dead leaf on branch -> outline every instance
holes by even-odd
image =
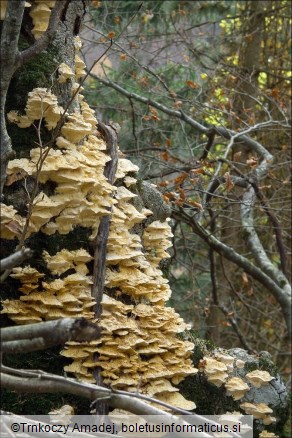
[[[231,191],[234,186],[234,184],[229,173],[230,172],[226,172],[224,175],[224,176],[226,183],[226,188],[227,192]]]
[[[188,176],[189,175],[185,172],[181,173],[178,177],[175,178],[174,183],[177,185],[182,184]]]

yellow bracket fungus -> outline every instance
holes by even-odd
[[[56,233],[67,234],[77,226],[87,227],[92,231],[91,238],[95,238],[102,215],[111,215],[110,231],[107,244],[105,291],[102,302],[102,314],[100,324],[103,330],[101,339],[86,343],[68,342],[62,352],[64,356],[72,359],[72,364],[65,366],[65,371],[74,374],[78,379],[94,383],[93,370],[99,366],[105,383],[113,388],[136,391],[138,386],[141,392],[185,409],[195,409],[195,404],[184,399],[175,386],[187,376],[198,372],[190,360],[194,344],[177,339],[177,334],[185,330],[186,324],[173,309],[164,305],[172,292],[159,267],[160,260],[169,257],[167,250],[170,246],[171,229],[168,221],[154,221],[141,231],[141,235],[134,232],[132,227],[145,221],[153,213],[145,208],[138,210],[131,202],[137,195],[131,191],[137,180],[131,175],[140,169],[124,157],[119,158],[115,177],[119,187],[112,186],[103,174],[106,164],[110,159],[105,141],[95,135],[98,124],[93,111],[84,100],[79,99],[79,111],[64,115],[64,121],[55,145],[49,149],[40,147],[31,149],[30,158],[13,160],[8,165],[8,180],[10,184],[27,176],[38,178],[38,182],[46,185],[48,181],[56,184],[52,195],[40,191],[33,201],[26,237],[39,231],[48,235]],[[84,249],[70,250],[64,248],[55,254],[43,253],[43,260],[53,279],[28,266],[13,269],[12,276],[20,281],[20,300],[7,300],[3,302],[3,312],[19,325],[71,316],[82,316],[95,322],[94,303],[91,294],[92,278],[87,265],[93,258]],[[45,89],[38,88],[29,93],[24,116],[10,111],[9,120],[24,128],[43,118],[48,131],[56,126],[63,112],[54,95]],[[6,238],[17,238],[26,218],[20,216],[12,206],[5,206],[5,214],[0,226]],[[59,81],[63,82],[70,78],[73,84],[83,67],[81,60],[76,58],[76,77],[66,65],[59,66]],[[43,7],[34,8],[34,17],[42,17],[42,26],[37,27],[39,33],[44,28],[52,2],[42,2]],[[220,362],[221,369],[213,373],[213,378],[219,374],[225,383],[227,366]],[[80,47],[80,41],[75,38],[76,52]],[[127,296],[127,305],[120,300],[120,296]],[[111,291],[111,297],[107,294],[106,290]]]
[[[30,10],[30,15],[32,18],[34,26],[32,32],[35,38],[35,39],[39,39],[42,35],[47,29],[52,8],[53,8],[55,4],[55,0],[35,0],[33,5]]]
[[[227,390],[227,394],[232,396],[234,400],[238,400],[242,398],[250,389],[249,385],[248,385],[239,377],[231,377],[233,378],[229,378],[225,384],[225,386]]]
[[[246,377],[249,381],[254,387],[259,388],[266,385],[272,380],[274,379],[267,371],[257,370],[247,373],[246,376]]]
[[[72,70],[67,64],[63,63],[61,63],[58,68],[59,77],[58,78],[58,82],[62,84],[62,83],[66,83],[67,80],[72,78],[75,77],[75,73]]]

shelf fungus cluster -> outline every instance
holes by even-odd
[[[268,405],[264,403],[260,403],[256,404],[245,402],[240,405],[241,409],[243,409],[247,415],[253,415],[254,419],[261,420],[264,425],[269,425],[275,422],[276,422],[276,418],[270,415],[274,412],[273,411]]]
[[[105,164],[111,159],[105,152],[106,144],[94,134],[97,123],[88,105],[82,104],[81,111],[66,116],[66,120],[61,129],[61,133],[56,140],[57,149],[46,147],[33,148],[30,152],[30,159],[23,158],[10,161],[7,168],[8,180],[7,184],[11,184],[15,181],[30,176],[37,178],[38,183],[54,182],[57,186],[54,194],[50,196],[41,191],[35,198],[28,221],[26,236],[40,231],[50,235],[55,233],[66,234],[73,230],[74,226],[79,225],[86,227],[92,227],[94,235],[98,226],[98,218],[108,214],[108,209],[112,206],[113,200],[111,195],[114,189],[107,181],[103,173]],[[55,127],[60,119],[64,109],[59,107],[55,96],[45,89],[38,88],[30,92],[25,115],[20,116],[14,111],[9,113],[8,117],[10,121],[17,123],[19,127],[24,128],[30,126],[34,120],[44,119],[49,130]],[[18,236],[20,226],[25,222],[11,212],[11,219],[18,224]],[[16,230],[14,235],[10,231],[9,238],[17,237]],[[4,224],[4,228],[8,230],[9,226]]]
[[[35,0],[32,2],[25,1],[25,7],[29,7],[29,14],[32,19],[33,23],[32,33],[35,39],[39,39],[43,34],[47,30],[52,9],[53,9],[57,0]],[[1,0],[0,4],[1,8],[1,20],[3,20],[5,16],[7,4],[7,0]]]
[[[71,251],[63,250],[54,256],[50,256],[45,251],[43,256],[51,273],[60,275],[69,270],[76,272],[69,275],[62,279],[58,278],[51,281],[44,280],[45,274],[38,272],[38,270],[29,266],[14,268],[11,277],[20,281],[21,285],[19,290],[22,294],[19,300],[4,300],[2,313],[7,313],[12,320],[18,324],[25,324],[57,319],[60,318],[82,316],[88,319],[92,319],[94,315],[92,308],[95,303],[91,296],[91,281],[90,276],[86,275],[89,272],[85,264],[93,258],[84,250]]]
[[[267,430],[263,430],[259,435],[259,438],[279,438],[279,436],[274,434],[273,432],[268,432]]]
[[[264,403],[250,403],[249,401],[254,395],[250,394],[250,399],[248,395],[251,390],[255,391],[260,388],[269,384],[275,378],[267,372],[259,369],[246,373],[244,369],[245,362],[224,352],[218,351],[214,351],[212,356],[205,356],[199,363],[199,371],[206,376],[208,382],[219,388],[224,388],[227,395],[232,397],[234,401],[241,401],[239,406],[246,415],[253,415],[255,419],[260,420],[265,425],[269,425],[276,422],[276,418],[270,415],[274,412],[269,406]],[[259,394],[257,399],[259,399]]]
[[[179,340],[175,335],[185,329],[185,324],[172,308],[164,306],[171,292],[167,281],[158,266],[162,259],[169,256],[166,250],[170,245],[169,240],[171,232],[168,222],[154,221],[139,234],[133,232],[133,227],[144,222],[153,212],[142,207],[139,212],[130,202],[136,195],[128,189],[137,182],[127,174],[137,170],[136,166],[122,158],[118,165],[117,176],[119,184],[127,178],[125,185],[119,185],[115,191],[110,230],[107,246],[107,267],[105,283],[107,293],[103,295],[101,324],[103,328],[103,335],[100,342],[92,342],[86,346],[73,342],[68,345],[62,354],[73,359],[73,363],[65,368],[67,372],[73,372],[81,378],[94,382],[94,378],[91,371],[97,367],[101,369],[104,383],[114,388],[136,392],[138,387],[141,393],[154,397],[173,405],[188,409],[195,409],[195,403],[187,400],[180,394],[175,386],[188,375],[197,373],[190,358],[193,347],[192,343]]]
[[[33,21],[33,25],[32,34],[34,35],[35,39],[39,39],[43,34],[47,30],[51,13],[51,10],[55,7],[56,0],[34,0],[33,4],[30,10],[30,15]]]
[[[50,132],[57,127],[58,133],[54,141],[48,144],[39,144],[31,149],[28,158],[21,158],[10,161],[7,170],[7,184],[13,191],[13,184],[26,186],[26,180],[30,181],[30,192],[24,209],[19,209],[14,205],[3,205],[4,213],[1,224],[3,238],[23,242],[36,234],[48,240],[53,236],[67,235],[78,227],[88,230],[88,242],[81,241],[79,249],[66,247],[57,250],[43,251],[38,269],[28,266],[15,268],[10,276],[19,281],[20,299],[3,301],[3,312],[19,325],[65,317],[85,317],[96,323],[95,304],[92,295],[94,249],[92,245],[103,216],[110,216],[110,230],[107,242],[105,283],[100,324],[103,328],[103,336],[96,341],[87,343],[68,342],[61,354],[73,360],[64,369],[82,380],[95,382],[94,369],[100,369],[105,384],[114,388],[141,392],[185,409],[195,409],[195,403],[184,399],[175,386],[187,376],[197,372],[191,361],[192,343],[178,339],[177,334],[185,330],[185,324],[172,308],[165,306],[171,294],[170,288],[159,267],[160,261],[169,256],[167,250],[170,246],[171,229],[168,221],[151,220],[152,213],[149,209],[135,206],[133,200],[137,195],[137,186],[135,177],[138,167],[123,157],[119,158],[115,178],[115,185],[110,184],[104,174],[106,164],[111,160],[105,141],[97,134],[98,124],[93,112],[80,95],[75,96],[75,112],[65,112],[51,92],[43,88],[37,88],[29,93],[25,113],[21,115],[14,111],[9,113],[8,119],[23,129],[38,125]],[[65,64],[59,65],[58,76],[59,83],[71,82],[73,90],[77,90],[79,84],[75,80],[83,74],[83,65],[78,59],[75,72]],[[80,45],[76,38],[76,52]]]

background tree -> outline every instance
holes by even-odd
[[[291,268],[289,223],[290,219],[289,172],[289,99],[290,87],[288,2],[234,2],[168,2],[146,2],[107,57],[98,67],[87,87],[87,97],[107,119],[118,120],[121,125],[122,151],[140,165],[142,177],[156,183],[173,208],[174,251],[169,276],[174,292],[172,302],[199,333],[227,346],[238,344],[250,350],[270,350],[286,372],[290,373],[287,334],[290,317],[286,311],[291,299],[289,281]],[[91,11],[91,19],[84,34],[84,57],[90,61],[91,50],[101,50],[111,32],[118,34],[135,9],[134,2],[106,2]]]

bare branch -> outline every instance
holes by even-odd
[[[46,415],[43,421],[38,420],[34,420],[30,415],[19,415],[9,411],[0,410],[0,416],[13,416],[13,421],[20,423],[28,423],[37,427],[44,425],[51,424],[50,420],[45,418],[48,416]],[[81,438],[112,438],[113,434],[108,433],[104,432],[96,432],[92,433],[88,432],[78,432],[74,431],[74,436]],[[3,420],[1,426],[1,431],[5,437],[9,437],[13,438],[14,434],[11,434],[11,430],[8,424]],[[47,431],[45,436],[49,438],[64,438],[64,432],[59,432]],[[38,432],[32,432],[26,433],[22,432],[21,434],[22,438],[29,438],[33,437],[38,436]],[[115,435],[116,438],[125,438],[120,435]]]
[[[65,318],[57,320],[23,326],[8,327],[1,329],[1,350],[4,352],[16,353],[36,351],[48,348],[54,345],[64,344],[67,341],[72,340],[80,342],[93,340],[100,338],[101,328],[92,323],[84,318]]]
[[[207,133],[208,138],[208,142],[207,143],[205,147],[204,145],[204,149],[202,154],[200,158],[201,161],[206,159],[209,153],[214,141],[216,132],[215,130],[211,128],[209,131],[208,135]]]
[[[9,270],[16,266],[20,265],[21,263],[27,259],[32,257],[33,253],[29,248],[23,248],[22,250],[15,252],[17,253],[12,254],[8,257],[0,261],[0,269],[1,271],[9,269]]]
[[[255,193],[261,204],[266,214],[270,220],[276,237],[276,240],[279,253],[281,262],[281,269],[286,278],[288,279],[287,264],[287,256],[283,241],[282,231],[281,226],[276,216],[272,211],[264,195],[256,183],[252,183]]]
[[[151,106],[171,116],[184,121],[198,131],[208,137],[210,136],[210,127],[206,127],[189,116],[182,111],[172,109],[149,98],[130,92],[114,82],[91,73],[88,74],[101,83],[109,87],[114,89],[129,99],[132,99],[140,102],[146,105]],[[260,128],[263,124],[258,124],[253,127],[251,127],[244,131],[240,132],[236,132],[221,126],[213,126],[213,128],[217,134],[226,139],[232,139],[232,144],[240,141],[241,142],[248,146],[262,158],[264,158],[266,162],[271,162],[272,156],[264,147],[263,145],[250,137],[246,134]],[[273,124],[280,123],[275,121]]]
[[[228,246],[219,240],[205,229],[203,226],[198,223],[194,217],[191,217],[181,209],[179,210],[173,210],[172,217],[177,220],[181,220],[190,226],[196,234],[200,236],[205,242],[217,252],[222,255],[227,259],[244,269],[245,272],[249,274],[258,281],[271,292],[281,307],[285,320],[289,335],[291,337],[291,296],[259,267],[255,265],[245,257],[237,253],[233,248]],[[285,285],[287,280],[285,278]]]
[[[101,83],[116,90],[121,94],[127,97],[128,99],[132,99],[153,107],[169,115],[183,120],[192,126],[200,132],[207,135],[208,130],[209,129],[194,120],[190,117],[186,116],[183,112],[176,110],[172,109],[149,98],[141,96],[135,93],[128,91],[119,85],[107,79],[98,76],[90,72],[89,75]]]
[[[93,384],[80,382],[66,377],[58,376],[40,371],[19,370],[4,366],[1,366],[1,381],[2,387],[20,392],[35,393],[58,393],[60,392],[72,394],[86,398],[94,402],[98,399],[107,397],[111,407],[121,409],[139,415],[161,415],[174,422],[179,420],[175,416],[144,402],[142,398],[146,399],[152,403],[166,407],[173,412],[186,415],[193,415],[195,414],[177,408],[159,400],[152,398],[143,396],[137,393],[128,393],[124,391],[114,391],[108,388],[101,387]],[[203,421],[208,421],[205,417],[196,414],[196,418]],[[209,438],[208,434],[202,433],[202,438]],[[180,424],[188,424],[187,422],[180,419]]]
[[[0,343],[1,351],[4,353],[10,353],[15,354],[20,353],[24,353],[43,350],[51,347],[59,343],[52,342],[48,339],[40,338],[33,338],[35,339],[18,340],[14,341],[2,342]]]
[[[250,353],[256,353],[249,345],[245,339],[239,328],[236,320],[230,313],[230,312],[222,302],[221,304],[218,294],[218,288],[216,272],[216,265],[214,249],[211,246],[209,249],[210,268],[210,272],[212,287],[212,296],[214,305],[218,307],[225,316],[231,325],[234,331],[238,337],[243,347]]]
[[[138,65],[155,78],[160,82],[166,91],[171,95],[171,91],[164,80],[154,71],[148,66],[142,63],[128,51],[121,46],[117,41],[114,41],[114,46],[118,47],[118,49],[124,53],[130,58]],[[84,27],[88,29],[93,33],[97,33],[98,34],[105,38],[107,37],[104,33],[90,26],[86,25]]]
[[[106,263],[107,243],[109,234],[111,218],[111,209],[109,208],[108,215],[101,217],[97,233],[97,234],[94,240],[94,244],[95,250],[94,255],[93,278],[92,291],[92,295],[96,302],[95,311],[95,316],[100,317],[102,310],[101,302],[104,290],[106,267]],[[114,183],[117,168],[118,158],[118,153],[117,134],[114,129],[110,125],[106,125],[99,121],[98,126],[105,138],[111,159],[107,164],[105,168],[104,174],[110,183],[110,185]]]
[[[253,256],[257,262],[259,267],[280,287],[281,287],[284,294],[291,300],[291,287],[286,277],[271,261],[267,255],[265,250],[259,238],[254,226],[253,215],[253,209],[256,196],[254,188],[250,185],[243,195],[243,199],[241,205],[241,218],[242,224],[247,240],[248,245],[252,252]]]

